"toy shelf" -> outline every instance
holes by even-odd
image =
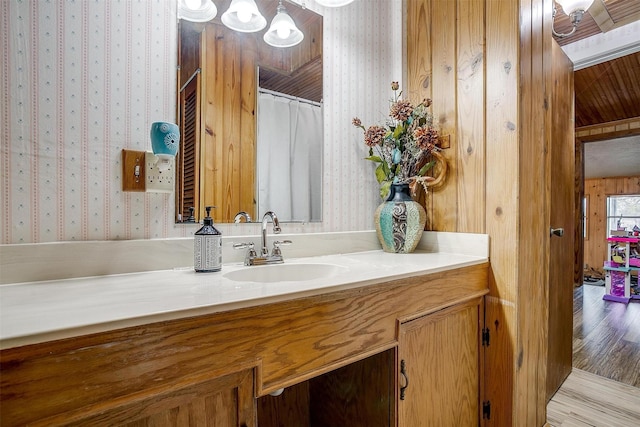
[[[640,299],[640,295],[636,292],[632,292],[631,281],[632,272],[640,271],[640,256],[638,256],[640,238],[626,237],[611,237],[607,239],[608,243],[608,261],[606,261],[604,266],[605,274],[605,291],[604,300],[627,303],[633,299]]]

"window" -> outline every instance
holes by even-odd
[[[607,197],[607,211],[608,235],[612,235],[612,231],[622,231],[631,232],[636,231],[640,232],[640,195],[627,195],[623,196],[611,196]]]

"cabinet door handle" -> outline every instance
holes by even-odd
[[[404,386],[400,386],[400,400],[404,400],[405,398],[405,394],[407,387],[408,389],[409,381],[406,372],[405,360],[401,360],[400,367],[400,374],[403,376],[404,380]]]

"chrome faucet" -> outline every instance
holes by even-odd
[[[262,256],[267,256],[269,253],[267,246],[267,225],[270,218],[273,225],[273,234],[280,234],[281,230],[278,219],[276,215],[273,211],[268,211],[263,215],[262,222],[262,241],[261,252]]]
[[[245,259],[244,264],[248,266],[256,265],[275,264],[283,263],[284,261],[280,247],[284,245],[288,245],[292,243],[290,240],[278,241],[273,241],[273,249],[270,255],[267,246],[267,225],[270,219],[273,224],[273,230],[274,234],[279,234],[281,230],[278,219],[275,213],[271,211],[267,211],[262,218],[262,239],[260,253],[258,254],[253,243],[238,243],[233,245],[234,249],[248,249]]]
[[[240,223],[242,218],[244,218],[245,222],[247,223],[251,222],[251,217],[248,213],[244,211],[241,211],[237,213],[234,218],[234,223]]]

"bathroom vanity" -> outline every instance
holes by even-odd
[[[2,425],[87,425],[352,426],[479,425],[481,418],[481,333],[483,317],[483,297],[488,291],[488,259],[482,256],[420,250],[413,254],[398,255],[372,251],[293,259],[287,263],[336,265],[330,276],[298,282],[267,283],[234,281],[223,275],[251,267],[225,265],[222,274],[203,276],[184,269],[0,286],[0,296],[25,310],[37,308],[37,302],[25,303],[25,299],[57,295],[63,311],[89,305],[85,319],[56,321],[43,307],[44,321],[19,319],[18,309],[12,314],[3,309],[2,349],[0,353]],[[136,301],[137,315],[114,305],[114,299]],[[94,286],[93,299],[81,289]],[[156,293],[149,294],[148,284],[156,282]],[[146,303],[138,298],[137,291],[148,295]]]

